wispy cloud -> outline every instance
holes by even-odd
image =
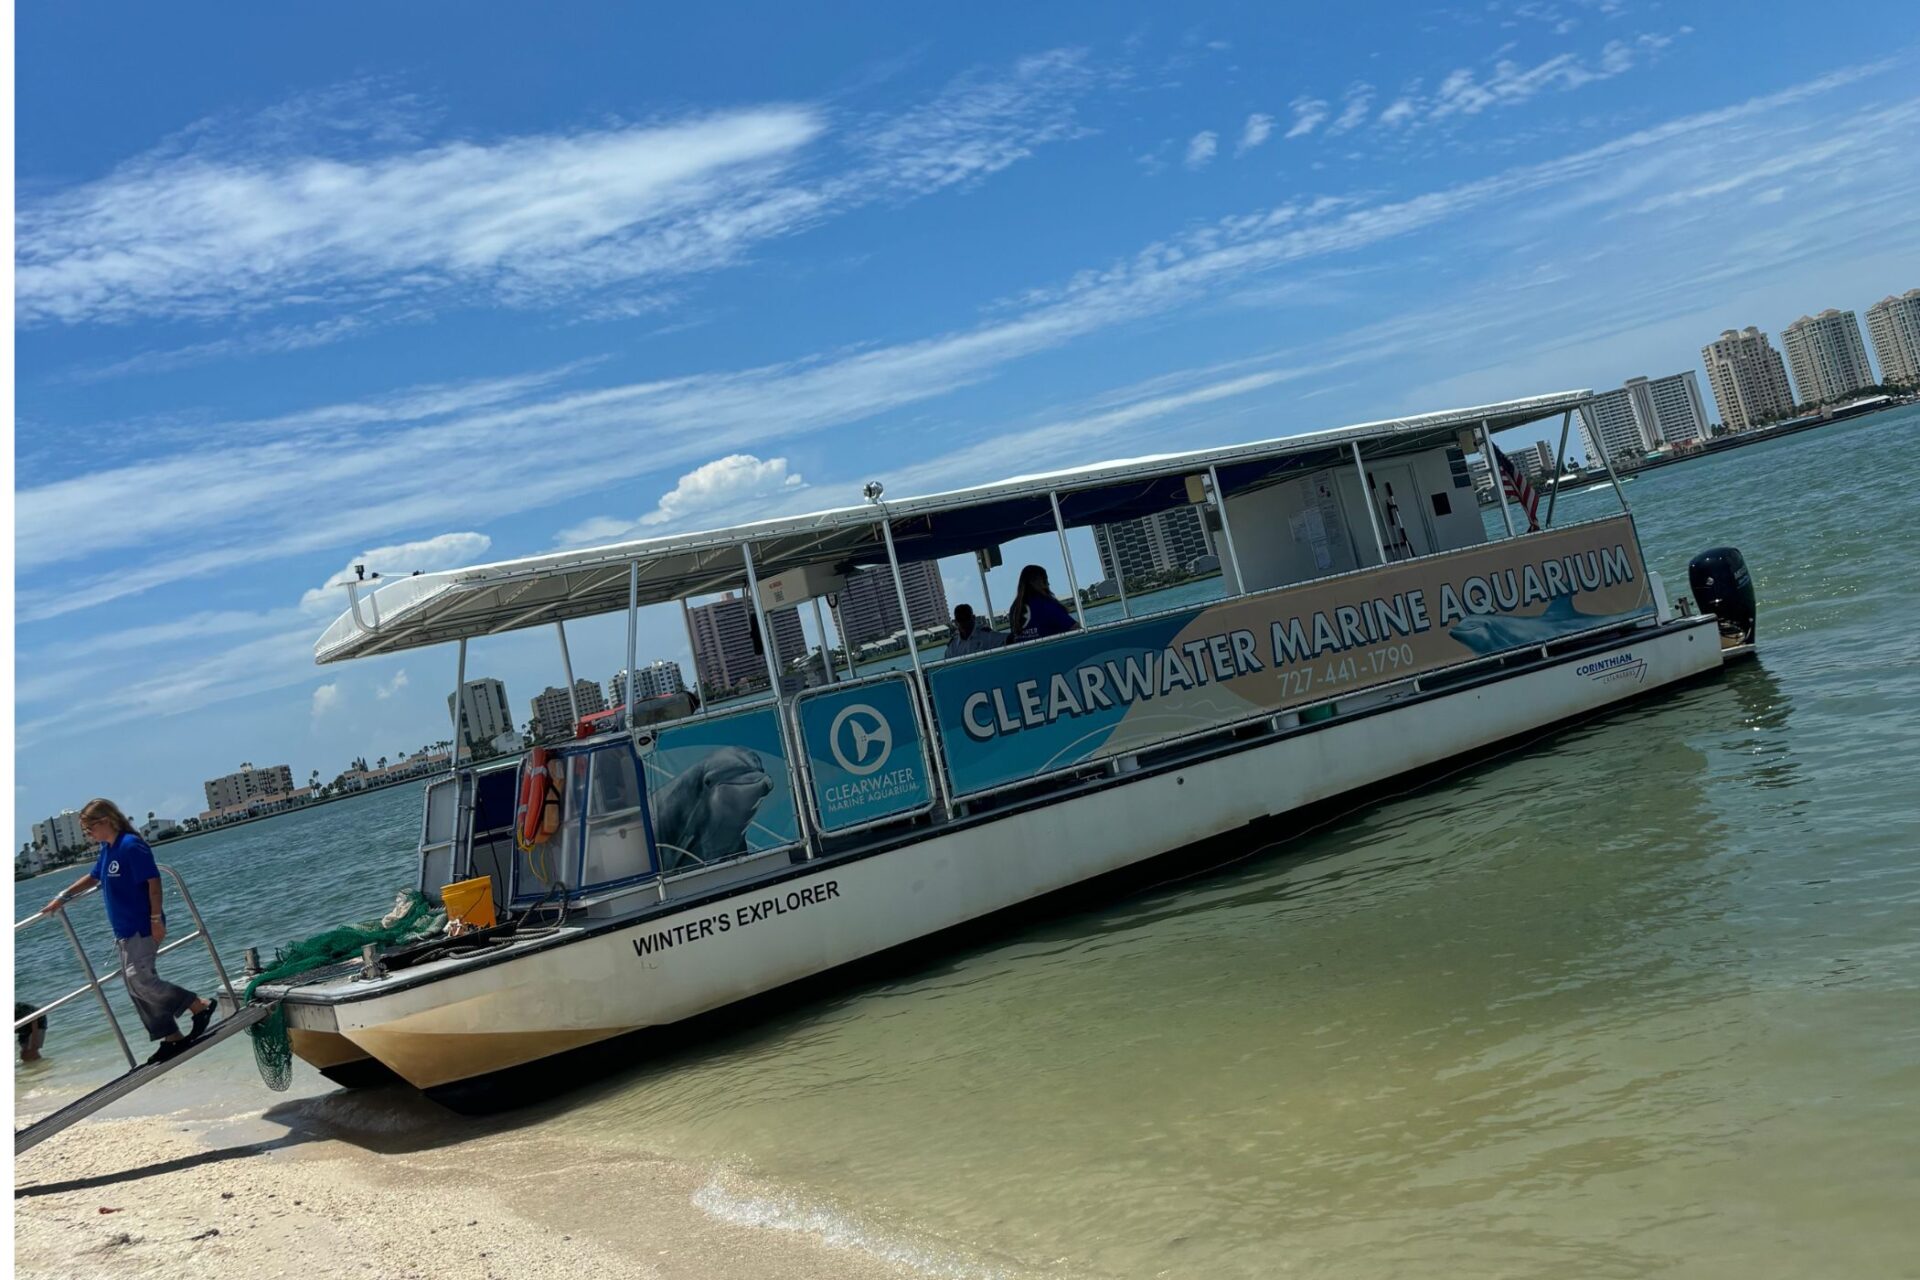
[[[1700,185],[1749,164],[1748,150],[1780,135],[1765,115],[1879,69],[1863,66],[1726,109],[1674,120],[1574,154],[1394,201],[1331,200],[1291,204],[1223,219],[1013,302],[1004,315],[980,326],[871,350],[731,372],[546,394],[432,421],[394,422],[389,407],[370,431],[328,427],[330,447],[318,450],[243,431],[205,451],[22,491],[16,523],[23,574],[84,551],[129,550],[147,557],[108,574],[45,588],[28,579],[19,601],[24,617],[42,617],[160,582],[262,559],[366,541],[487,511],[499,517],[564,501],[577,508],[584,493],[672,467],[693,468],[732,453],[764,458],[770,444],[846,425],[989,378],[1010,364],[1093,333],[1217,294],[1224,281],[1243,288],[1285,265],[1333,259],[1477,211],[1531,209],[1542,193],[1572,192],[1607,199],[1622,213],[1645,194],[1620,183],[1634,163],[1687,172]],[[87,534],[81,547],[64,513],[80,495],[138,483],[156,502]],[[1847,156],[1871,166],[1909,135],[1903,117],[1869,112],[1824,126],[1855,141]],[[471,467],[473,457],[506,457],[534,436],[542,440],[542,467],[531,471]],[[304,416],[322,424],[356,417],[360,411],[336,405]],[[322,513],[301,500],[319,491],[341,496]],[[1747,122],[1740,152],[1727,149],[1735,122]]]
[[[1285,134],[1286,139],[1308,136],[1329,116],[1329,106],[1324,100],[1303,96],[1295,99],[1290,105],[1295,119]]]
[[[733,263],[757,244],[805,229],[826,216],[874,199],[910,197],[978,179],[1075,132],[1071,102],[1090,80],[1079,54],[1060,52],[1021,60],[1008,75],[964,77],[924,106],[890,119],[838,120],[817,104],[772,104],[670,121],[428,145],[318,148],[312,137],[267,131],[267,142],[212,133],[189,148],[170,143],[94,181],[22,203],[18,218],[17,315],[23,325],[230,317],[294,304],[356,308],[480,295],[512,305],[540,305],[614,287],[641,287]],[[172,359],[219,354],[203,344]]]
[[[1374,87],[1361,81],[1350,87],[1343,96],[1343,103],[1340,115],[1326,128],[1329,135],[1343,134],[1357,128],[1365,122],[1374,99]]]
[[[1186,149],[1184,163],[1188,169],[1195,170],[1206,167],[1214,158],[1218,149],[1218,134],[1210,130],[1195,134],[1189,141]]]
[[[387,680],[375,687],[375,697],[380,700],[388,700],[407,687],[409,682],[406,668],[400,668],[395,670],[392,676]]]
[[[1239,141],[1236,147],[1236,154],[1244,154],[1264,144],[1270,137],[1274,129],[1274,118],[1269,114],[1255,113],[1249,115],[1243,127]]]

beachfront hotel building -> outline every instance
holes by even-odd
[[[1867,309],[1867,328],[1880,369],[1882,383],[1909,386],[1920,385],[1920,288],[1913,288],[1900,295],[1887,297]]]
[[[668,660],[658,660],[637,669],[635,680],[638,698],[643,699],[669,696],[686,691],[686,686],[679,663]],[[608,705],[616,707],[626,705],[627,672],[623,670],[615,675],[608,683]]]
[[[258,801],[289,795],[295,790],[290,767],[285,765],[256,768],[250,763],[243,763],[238,771],[222,777],[206,781],[203,785],[209,811],[217,813],[223,810],[246,807]]]
[[[1832,403],[1844,399],[1875,383],[1855,312],[1829,308],[1814,316],[1803,316],[1783,331],[1787,362],[1802,403]]]
[[[1794,403],[1783,362],[1765,334],[1752,325],[1741,331],[1725,330],[1718,339],[1702,348],[1702,357],[1725,429],[1738,430],[1793,416]]]
[[[718,600],[689,609],[696,678],[715,690],[767,684],[767,665],[760,646],[756,646],[754,612],[747,598],[731,591]],[[782,669],[807,653],[808,648],[797,607],[767,612],[768,622],[774,633],[776,659]]]
[[[875,567],[847,574],[838,602],[840,624],[845,630],[842,643],[855,646],[887,638],[903,630],[907,624],[902,618],[892,576],[887,569]],[[919,630],[949,623],[948,601],[937,561],[929,560],[899,566],[913,629]]]
[[[580,718],[607,709],[607,703],[599,685],[591,680],[579,678],[575,682],[571,699],[566,688],[549,686],[532,700],[532,714],[535,737],[542,741],[563,741],[573,738],[577,719],[574,713],[576,701]]]
[[[514,725],[503,683],[495,678],[481,678],[465,682],[463,689],[464,697],[460,715],[462,749],[469,751],[490,743],[502,735],[514,731]],[[453,694],[447,698],[450,720],[454,717]]]
[[[1094,540],[1106,580],[1137,581],[1149,575],[1184,573],[1192,562],[1215,552],[1199,506],[1186,505],[1134,519],[1094,526]]]

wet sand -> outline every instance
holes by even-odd
[[[260,1117],[213,1119],[186,1113],[88,1121],[21,1156],[15,1168],[15,1274],[36,1277],[448,1277],[676,1277],[885,1278],[923,1273],[778,1212],[753,1225],[703,1210],[718,1186],[713,1170],[644,1153],[581,1147],[537,1131],[456,1120],[425,1103],[394,1118],[393,1099],[362,1101],[335,1096],[289,1100]]]

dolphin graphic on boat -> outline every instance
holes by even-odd
[[[762,801],[774,788],[758,753],[742,747],[721,747],[700,758],[662,789],[654,804],[655,838],[670,868],[691,860],[707,863],[748,852],[746,832]]]
[[[1598,628],[1640,616],[1643,611],[1608,615],[1587,615],[1576,610],[1572,597],[1563,596],[1553,601],[1541,614],[1534,616],[1481,615],[1466,618],[1449,629],[1449,636],[1478,654],[1483,655],[1545,643],[1570,633]]]

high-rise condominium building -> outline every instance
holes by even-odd
[[[47,851],[55,853],[84,850],[89,843],[75,811],[67,810],[55,816],[32,825],[32,841]]]
[[[1784,364],[1764,333],[1751,325],[1742,331],[1727,330],[1715,341],[1702,348],[1702,357],[1724,426],[1733,431],[1792,416],[1794,404]]]
[[[716,689],[767,685],[767,671],[764,656],[754,648],[754,613],[748,600],[736,593],[729,593],[720,600],[690,609],[696,678]],[[768,612],[767,617],[774,634],[776,659],[782,668],[808,651],[797,607]]]
[[[478,745],[485,744],[515,729],[503,683],[493,677],[467,681],[464,685],[460,721],[461,749],[471,751]],[[447,698],[450,720],[454,717],[453,694]]]
[[[1178,506],[1140,518],[1095,526],[1094,538],[1104,576],[1110,582],[1118,575],[1123,582],[1135,582],[1152,573],[1182,573],[1195,559],[1215,553],[1199,506]]]
[[[203,784],[209,810],[215,811],[249,804],[256,800],[290,794],[294,789],[290,767],[285,765],[256,768],[249,763],[244,763],[235,773],[207,781]]]
[[[1867,327],[1880,368],[1880,382],[1909,386],[1920,385],[1920,288],[1913,288],[1898,296],[1889,296],[1867,310]]]
[[[536,737],[543,741],[562,741],[572,738],[577,721],[574,712],[576,700],[580,717],[607,709],[607,705],[600,686],[593,681],[578,677],[574,683],[574,696],[570,699],[566,688],[549,686],[533,699],[531,704]]]
[[[1816,316],[1803,316],[1783,331],[1787,360],[1802,403],[1830,403],[1844,399],[1875,383],[1855,313],[1828,308]]]
[[[880,566],[847,574],[845,588],[838,594],[838,611],[846,643],[855,646],[888,637],[905,628],[890,571]],[[901,583],[905,592],[914,630],[949,622],[950,616],[947,597],[936,560],[901,564]]]
[[[1633,463],[1652,450],[1703,438],[1707,427],[1704,406],[1694,374],[1690,371],[1658,378],[1637,377],[1629,379],[1621,388],[1594,397],[1594,416],[1610,458],[1617,463]],[[1599,462],[1591,430],[1583,417],[1580,423],[1580,432],[1590,463]]]
[[[668,660],[659,660],[637,668],[635,684],[640,699],[669,696],[687,690],[679,663]],[[621,671],[608,682],[609,706],[624,706],[626,699],[627,672]]]

